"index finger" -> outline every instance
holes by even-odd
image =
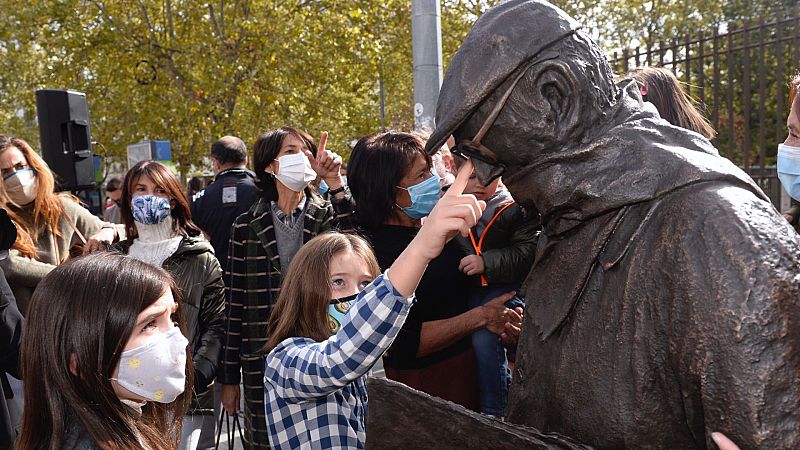
[[[319,142],[317,154],[317,158],[320,158],[321,155],[324,154],[328,137],[328,133],[327,131],[323,131]]]
[[[469,179],[473,171],[473,165],[471,161],[467,160],[467,161],[463,163],[457,175],[455,180],[446,191],[445,196],[461,195],[466,187]]]

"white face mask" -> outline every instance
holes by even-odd
[[[316,172],[312,169],[309,161],[305,154],[301,153],[295,153],[282,156],[277,159],[279,166],[278,172],[275,176],[280,182],[293,191],[298,192],[302,192],[317,176]]]
[[[11,174],[4,179],[5,188],[8,196],[11,201],[18,206],[23,206],[29,204],[35,200],[37,194],[38,184],[35,170],[30,168],[17,171]]]
[[[160,403],[169,403],[174,401],[185,389],[186,349],[189,341],[181,334],[180,329],[176,326],[171,330],[153,337],[148,343],[140,347],[122,352],[117,378],[112,378],[123,388],[146,399]]]

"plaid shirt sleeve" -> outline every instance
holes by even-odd
[[[306,338],[296,337],[286,339],[270,352],[265,361],[265,387],[275,389],[277,395],[290,404],[330,394],[365,374],[390,346],[403,324],[415,297],[406,298],[400,295],[391,284],[385,273],[377,278],[359,294],[355,303],[349,310],[341,328],[335,335],[323,342],[314,342]]]

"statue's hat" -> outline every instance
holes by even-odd
[[[436,114],[436,127],[425,146],[428,153],[435,153],[462,123],[467,120],[488,96],[522,65],[529,61],[550,45],[573,33],[581,26],[563,11],[548,2],[533,0],[509,0],[490,9],[478,19],[449,64],[438,99]]]

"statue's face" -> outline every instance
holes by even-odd
[[[471,159],[479,180],[483,185],[487,185],[500,176],[513,174],[527,158],[514,149],[525,148],[524,142],[520,136],[514,136],[519,133],[518,126],[507,127],[509,123],[518,123],[519,118],[515,117],[513,112],[509,111],[507,103],[515,88],[527,69],[527,67],[509,81],[500,86],[454,134],[456,146],[452,151],[455,155]]]
[[[548,114],[537,113],[536,103],[517,84],[526,68],[518,76],[509,80],[498,88],[454,134],[456,146],[452,151],[454,154],[466,157],[472,160],[480,182],[485,185],[500,176],[507,178],[511,177],[537,157],[548,144],[549,139],[543,137],[552,135],[553,122],[543,117]]]

